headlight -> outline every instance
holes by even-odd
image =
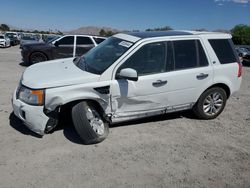
[[[27,88],[21,85],[21,86],[18,87],[17,91],[16,95],[17,93],[17,99],[18,99],[26,103],[31,105],[35,105],[42,106],[44,103],[45,94],[44,90],[35,90]]]

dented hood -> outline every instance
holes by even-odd
[[[87,72],[80,69],[73,63],[73,58],[66,58],[68,59],[51,60],[53,61],[44,62],[33,65],[27,68],[23,74],[22,80],[22,84],[30,88],[35,89],[45,88],[58,87],[69,85],[81,84],[98,81],[100,76],[98,75]]]

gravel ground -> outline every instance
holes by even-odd
[[[250,187],[250,67],[243,67],[243,79],[241,90],[229,99],[224,111],[217,119],[207,121],[195,119],[187,112],[159,116],[112,127],[108,138],[103,142],[97,145],[82,145],[73,127],[68,124],[59,129],[52,134],[46,135],[42,138],[32,133],[17,119],[12,115],[11,96],[25,67],[18,65],[21,61],[20,50],[18,46],[0,50],[0,158],[0,188],[15,187],[21,188],[40,187],[116,187],[213,187]]]

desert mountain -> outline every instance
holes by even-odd
[[[99,35],[100,30],[102,30],[102,29],[106,31],[119,32],[120,32],[120,30],[108,27],[98,27],[92,26],[88,26],[86,27],[82,27],[74,30],[63,32],[65,34],[86,34],[95,35]]]

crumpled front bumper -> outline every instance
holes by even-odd
[[[37,106],[29,105],[17,99],[16,98],[16,89],[13,95],[12,102],[12,104],[14,113],[18,118],[22,120],[27,127],[34,132],[40,135],[44,135],[45,133],[45,129],[49,119],[49,117],[44,114],[43,109],[45,107],[41,106]]]

